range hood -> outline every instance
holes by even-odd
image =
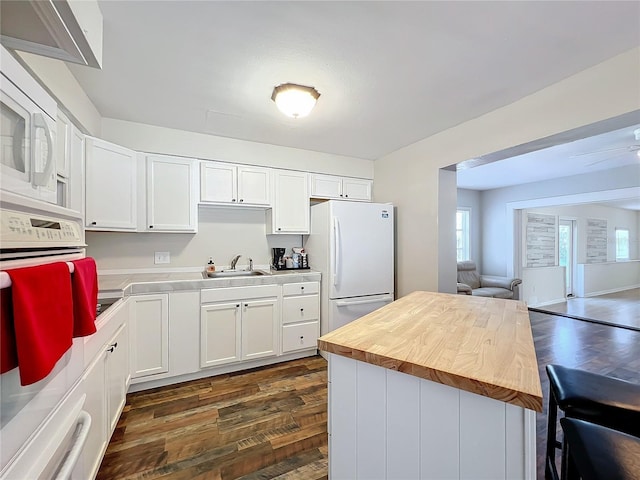
[[[102,56],[103,18],[96,0],[0,0],[0,42],[7,48],[32,53],[70,62],[101,68]]]

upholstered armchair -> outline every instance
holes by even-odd
[[[474,261],[463,261],[457,263],[457,292],[461,294],[510,299],[518,299],[519,294],[517,286],[522,283],[522,279],[494,276],[479,275]]]

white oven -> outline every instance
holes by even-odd
[[[0,186],[2,190],[55,204],[57,198],[55,146],[57,105],[54,99],[42,88],[4,47],[0,47],[0,174]]]
[[[30,385],[22,386],[20,381],[19,366],[0,375],[0,480],[23,479],[73,478],[76,474],[71,474],[74,463],[81,454],[82,446],[92,419],[83,409],[85,396],[81,381],[84,364],[84,338],[75,338],[72,346],[56,364],[53,370],[43,379]],[[11,279],[4,271],[14,268],[57,262],[69,262],[85,257],[85,246],[81,219],[63,215],[54,217],[44,212],[9,210],[3,201],[0,211],[0,289],[11,288]]]

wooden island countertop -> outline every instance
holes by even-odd
[[[537,361],[527,307],[520,301],[450,294],[416,291],[319,338],[317,347],[321,350],[429,380],[539,412],[542,412],[542,394]]]

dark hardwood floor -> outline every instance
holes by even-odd
[[[229,479],[327,479],[327,363],[322,357],[317,356],[258,369],[208,378],[127,395],[127,402],[96,478],[103,480],[157,478],[180,480]]]
[[[98,475],[101,480],[155,478],[174,479],[294,479],[309,480],[327,478],[327,381],[325,360],[318,356],[251,371],[214,377],[128,395],[125,409],[110,443]],[[640,332],[530,311],[533,332],[545,402],[543,414],[537,414],[537,454],[538,478],[543,479],[548,383],[544,367],[551,362],[613,376],[640,383]]]

